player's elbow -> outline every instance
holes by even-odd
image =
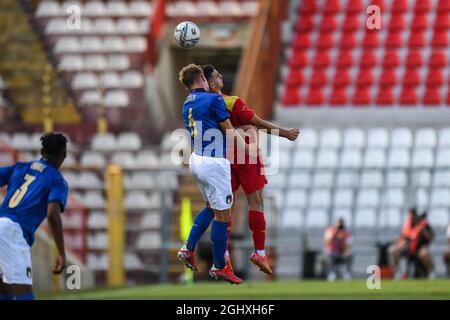
[[[47,209],[47,219],[54,221],[60,219],[61,209],[59,204],[57,203],[50,203]]]

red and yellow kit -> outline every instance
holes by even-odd
[[[237,163],[236,153],[237,147],[235,146],[232,150],[233,154],[228,154],[228,158],[231,163],[232,192],[236,192],[241,185],[245,193],[249,194],[261,189],[268,183],[263,171],[264,166],[259,153],[257,159],[257,163],[251,164],[247,155],[245,158],[245,163]],[[255,115],[254,111],[245,104],[239,97],[222,95],[225,101],[227,109],[230,114],[230,120],[232,124],[236,129],[251,124],[251,120]]]

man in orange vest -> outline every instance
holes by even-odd
[[[339,273],[339,265],[345,265],[345,270],[342,277],[347,280],[351,280],[351,268],[352,260],[351,249],[352,237],[351,232],[347,230],[343,219],[339,218],[334,226],[330,226],[325,232],[324,239],[325,251],[330,267],[327,277],[329,281],[334,281]]]

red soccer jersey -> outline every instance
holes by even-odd
[[[232,123],[233,127],[238,128],[244,125],[248,125],[255,114],[253,110],[246,105],[239,97],[235,96],[230,96],[222,95],[226,104],[226,108],[230,113],[230,122]]]

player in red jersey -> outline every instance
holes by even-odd
[[[266,224],[264,213],[263,197],[262,193],[264,186],[268,183],[263,171],[264,165],[259,155],[255,163],[251,163],[245,156],[245,163],[237,163],[236,153],[231,162],[232,188],[235,200],[237,190],[241,185],[246,195],[249,210],[248,215],[249,230],[251,230],[254,244],[254,251],[249,260],[257,266],[265,273],[270,275],[272,272],[265,253],[265,234]],[[269,134],[277,134],[292,141],[296,140],[299,134],[299,128],[284,129],[262,119],[237,96],[227,96],[221,93],[223,86],[223,77],[211,64],[201,66],[205,76],[209,84],[211,92],[222,94],[226,104],[227,109],[230,113],[230,120],[234,128],[243,128],[253,126],[259,129],[266,129]]]

